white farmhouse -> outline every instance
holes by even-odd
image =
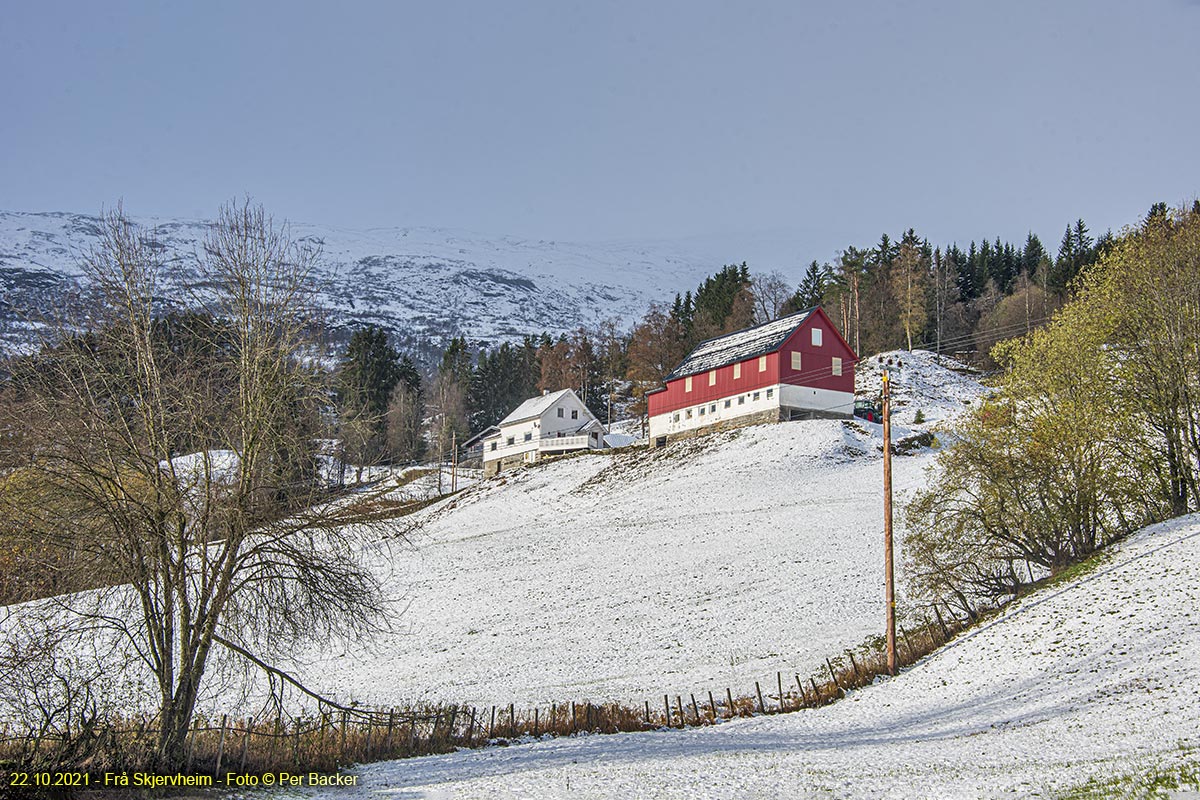
[[[546,392],[542,395],[525,401],[495,426],[481,433],[483,471],[486,478],[526,463],[531,463],[546,455],[561,454],[571,451],[604,448],[605,429],[572,389],[566,389],[554,393]]]

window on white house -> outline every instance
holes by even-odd
[[[817,346],[822,346],[822,337],[823,333],[822,329],[814,327],[811,331],[811,337],[812,345]]]
[[[526,432],[524,435],[524,441],[531,441],[532,437],[532,432]]]
[[[704,406],[700,406],[698,410],[699,414],[701,416],[705,415],[706,411],[705,407]]]
[[[490,450],[492,451],[496,451],[497,447],[497,443],[496,442],[492,442],[491,444],[490,442]]]
[[[724,402],[724,407],[726,408],[730,408],[731,406],[731,400],[727,399]]]
[[[752,399],[757,402],[760,398],[760,393],[758,392],[754,392],[753,394],[753,398]]]
[[[685,392],[692,392],[693,380],[691,376],[685,377]]]
[[[745,397],[746,396],[742,395],[738,397],[738,404],[744,404],[745,402]]]
[[[837,376],[842,376],[842,359],[838,357],[832,357],[832,375]]]
[[[673,414],[672,421],[675,422],[679,422],[680,418],[680,414],[677,412]]]
[[[708,385],[713,387],[716,383],[716,370],[710,370],[708,374]]]
[[[798,351],[793,351],[791,354],[791,370],[801,370],[801,353]]]
[[[571,418],[574,419],[578,419],[578,411],[577,409],[573,409],[571,413]]]
[[[710,406],[710,413],[716,413],[717,409],[717,405],[715,403]]]
[[[687,409],[685,412],[685,417],[690,420],[693,416],[693,414],[692,409]]]
[[[511,437],[507,437],[507,439],[506,444],[512,446],[515,442],[515,437],[509,436]]]
[[[758,368],[759,372],[764,372],[767,368],[767,357],[764,355],[759,357],[758,364]]]
[[[734,379],[739,379],[741,376],[741,365],[742,364],[738,363],[733,365],[733,375]]]
[[[771,399],[773,397],[774,391],[773,389],[767,389],[766,391],[766,395],[767,399]]]
[[[560,407],[560,408],[557,409],[557,417],[559,418],[563,418],[564,416],[564,409]]]

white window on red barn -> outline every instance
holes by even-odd
[[[739,379],[741,376],[741,365],[742,364],[738,363],[733,365],[733,375],[734,379]]]
[[[691,392],[693,387],[692,376],[685,377],[685,392]]]
[[[840,376],[843,374],[842,369],[842,359],[839,357],[833,357],[831,367],[833,376]]]
[[[817,346],[822,346],[822,338],[823,332],[821,328],[814,327],[811,331],[811,337],[812,345]]]
[[[713,387],[716,383],[716,370],[710,370],[708,374],[708,385]]]
[[[759,372],[764,372],[767,368],[767,357],[764,355],[759,357],[758,362],[758,368]]]
[[[797,371],[801,369],[801,353],[798,351],[793,351],[791,354],[791,369]]]

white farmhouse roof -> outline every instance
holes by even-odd
[[[497,424],[501,426],[539,417],[558,400],[568,393],[573,393],[571,389],[566,389],[547,394],[528,399],[522,403],[508,415]]]
[[[706,340],[697,345],[679,365],[665,378],[669,381],[703,372],[772,352],[780,347],[795,330],[806,321],[817,308],[812,307],[763,324]]]

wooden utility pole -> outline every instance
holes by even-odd
[[[452,493],[457,491],[457,465],[458,455],[456,441],[456,431],[452,431],[452,448],[451,459],[452,463],[451,488]]]
[[[890,379],[888,366],[882,368],[882,406],[884,447],[883,456],[884,485],[885,574],[887,665],[889,675],[895,675],[897,671],[896,658],[896,630],[893,555],[891,450],[890,427]]]

